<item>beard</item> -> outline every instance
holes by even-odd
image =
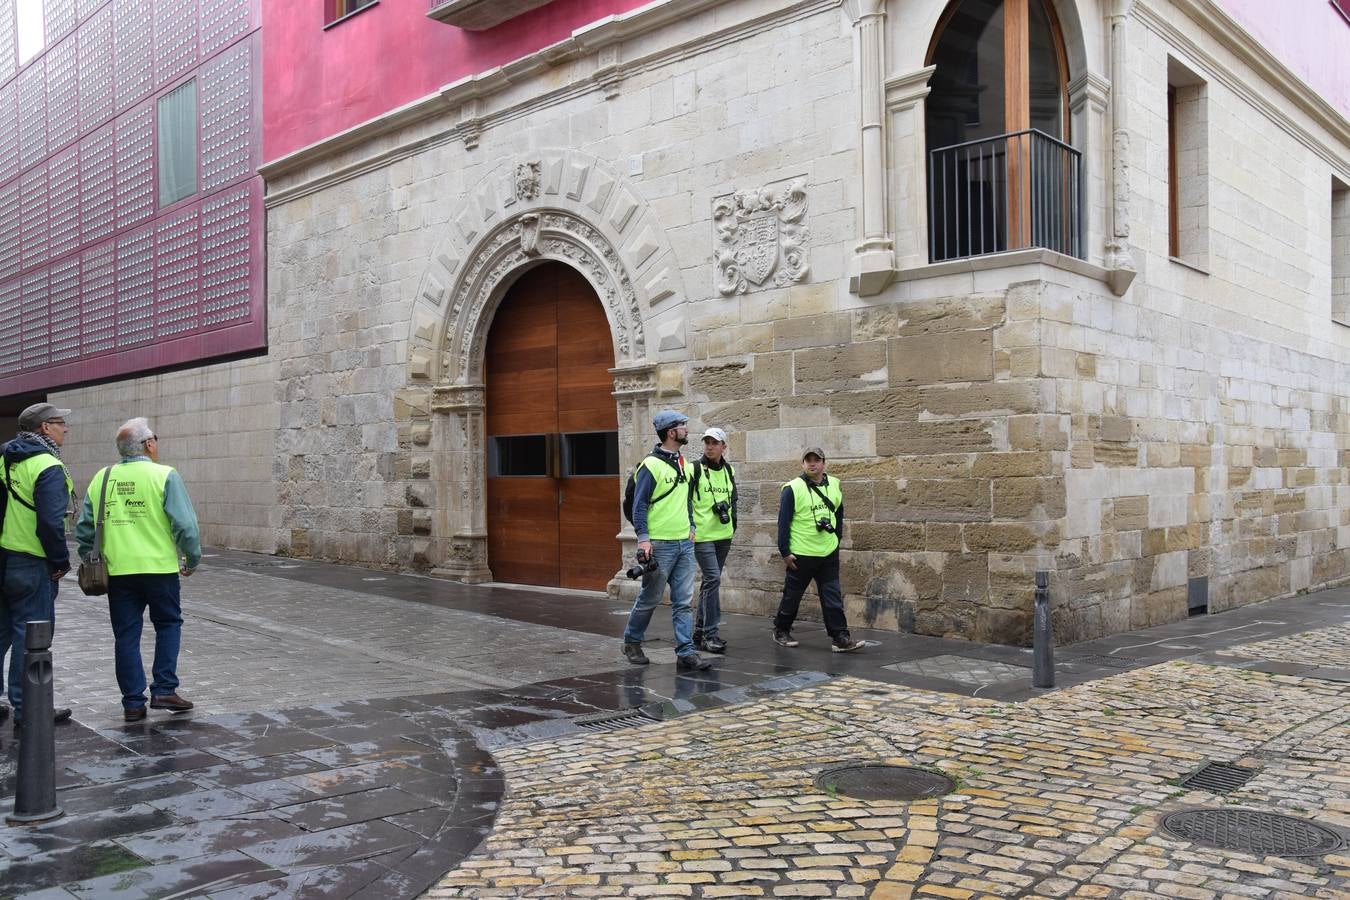
[[[682,446],[688,443],[688,436],[687,434],[684,436],[676,436],[675,440],[678,444]]]

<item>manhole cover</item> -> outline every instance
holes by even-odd
[[[1280,856],[1291,857],[1318,856],[1339,850],[1345,841],[1335,832],[1306,820],[1257,810],[1238,808],[1180,810],[1165,816],[1162,821],[1162,828],[1172,835],[1191,842],[1221,849],[1244,851],[1260,856]]]
[[[955,783],[944,775],[921,768],[878,764],[855,764],[835,767],[821,772],[815,779],[815,784],[828,793],[869,800],[910,800],[927,799],[950,793],[955,789]]]
[[[1185,788],[1207,791],[1213,793],[1228,793],[1241,787],[1257,773],[1257,769],[1222,763],[1211,762],[1183,780],[1180,785]]]

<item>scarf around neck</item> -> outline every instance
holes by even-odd
[[[60,446],[46,436],[38,432],[24,431],[15,436],[19,439],[28,440],[42,445],[54,456],[59,460],[62,459]]]

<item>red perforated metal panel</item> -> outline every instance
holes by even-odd
[[[246,186],[223,191],[203,201],[201,218],[202,262],[202,307],[204,324],[214,325],[245,317],[249,312],[251,256],[251,218],[250,189]]]
[[[50,272],[50,320],[51,362],[59,362],[77,358],[80,353],[80,256],[72,255],[52,265]]]
[[[112,234],[116,224],[115,184],[114,126],[110,124],[86,137],[80,144],[81,192],[81,243],[87,245],[101,240]]]
[[[78,31],[79,49],[79,82],[81,131],[85,132],[111,118],[114,112],[115,95],[112,8],[109,4],[82,23]]]
[[[226,47],[256,26],[257,0],[201,0],[201,51],[204,59]]]
[[[152,5],[144,0],[116,0],[113,9],[115,74],[115,92],[117,108],[123,110],[150,92],[154,83],[152,18]]]
[[[0,15],[0,80],[6,80],[12,77],[16,71],[17,63],[15,41],[15,21],[13,15]],[[6,9],[11,9],[12,3],[4,3]]]
[[[18,86],[16,81],[11,81],[0,87],[0,182],[7,181],[19,172],[19,158],[18,99]]]
[[[154,0],[155,66],[156,85],[163,85],[178,78],[197,64],[198,38],[197,3],[180,0]]]
[[[206,192],[249,176],[256,168],[260,143],[256,130],[254,75],[258,60],[258,42],[256,37],[241,42],[220,55],[202,69],[200,84],[201,153],[200,157],[201,189]]]
[[[113,349],[115,345],[116,285],[116,245],[111,241],[85,251],[82,255],[81,318],[81,341],[83,354],[87,356]]]
[[[155,209],[154,123],[154,105],[147,103],[135,111],[119,117],[116,123],[116,186],[117,226],[119,230],[139,223],[150,217]]]
[[[27,171],[20,177],[21,221],[21,266],[25,271],[46,261],[48,250],[49,219],[48,198],[48,167],[44,164]]]
[[[0,371],[9,372],[17,371],[21,365],[21,347],[22,343],[21,320],[17,314],[9,316],[0,316]],[[13,310],[21,309],[21,283],[17,278],[0,284],[0,309]]]
[[[116,266],[117,270],[116,283],[117,287],[116,318],[117,348],[122,348],[151,340],[154,336],[154,257],[155,235],[153,225],[120,236],[117,240]]]
[[[20,186],[17,179],[0,186],[0,280],[11,278],[19,272],[21,267],[21,219]],[[0,318],[3,318],[4,309],[0,307]]]
[[[77,146],[72,146],[58,156],[53,157],[49,165],[49,199],[50,218],[49,251],[50,258],[60,257],[76,249],[80,243],[79,178],[79,152]]]
[[[77,17],[77,8],[75,0],[44,0],[44,9],[45,41],[48,46],[58,42],[74,28]]]
[[[174,216],[160,219],[157,224],[156,245],[156,279],[155,283],[156,333],[158,337],[172,336],[196,329],[200,323],[200,307],[199,210],[195,207]]]
[[[79,128],[78,101],[78,37],[72,34],[47,52],[48,73],[47,99],[48,141],[51,151],[55,152],[71,143],[78,136]]]
[[[43,159],[47,153],[45,56],[30,64],[18,77],[19,107],[20,162],[23,169]]]
[[[49,318],[48,271],[44,268],[27,274],[22,279],[21,297],[22,307],[22,338],[21,361],[26,368],[44,365],[49,361]]]

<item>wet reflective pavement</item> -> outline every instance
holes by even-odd
[[[117,711],[106,622],[89,602],[64,590],[59,603],[56,655],[58,700],[76,707],[76,721],[57,728],[58,796],[67,817],[40,827],[0,827],[0,896],[85,897],[209,896],[238,898],[312,896],[415,897],[463,860],[491,830],[506,788],[491,753],[535,741],[564,739],[602,726],[607,713],[639,710],[645,719],[671,719],[823,685],[838,676],[996,700],[1021,700],[1046,693],[1031,688],[1029,650],[853,628],[870,645],[857,654],[832,654],[820,623],[802,620],[795,630],[801,647],[774,646],[766,618],[730,615],[721,630],[731,649],[705,672],[677,673],[666,607],[653,618],[647,648],[651,666],[626,667],[619,652],[626,607],[601,595],[476,586],[217,550],[187,588],[181,676],[198,710],[124,725]],[[1350,591],[1329,592],[1059,649],[1060,689],[1170,659],[1210,660],[1236,644],[1279,640],[1313,627],[1347,621]],[[1316,668],[1326,678],[1336,675],[1334,653],[1323,659],[1223,660],[1223,664],[1275,670]],[[7,726],[0,730],[0,809],[9,810],[17,749]]]

